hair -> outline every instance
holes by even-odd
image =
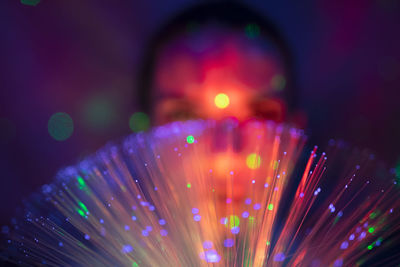
[[[275,25],[263,16],[243,5],[234,1],[218,1],[199,4],[186,10],[174,17],[158,30],[147,46],[142,60],[142,64],[138,74],[138,87],[139,109],[151,115],[152,113],[152,86],[158,53],[168,42],[185,33],[189,24],[195,24],[197,29],[211,22],[218,23],[221,27],[237,30],[244,30],[247,24],[256,24],[259,29],[259,36],[267,39],[274,45],[282,59],[286,77],[286,86],[283,95],[288,104],[289,111],[295,110],[297,104],[297,90],[294,89],[295,81],[293,66],[293,59],[288,46],[286,42]]]

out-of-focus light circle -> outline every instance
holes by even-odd
[[[50,118],[48,122],[48,131],[51,137],[58,141],[63,141],[69,138],[72,134],[74,129],[73,122],[72,118],[66,113],[62,112],[58,112],[58,113],[53,114]]]
[[[395,169],[395,174],[398,180],[400,181],[400,158],[397,162]]]
[[[130,129],[134,132],[138,132],[147,130],[149,128],[150,124],[150,120],[148,116],[145,113],[141,112],[136,112],[130,117],[129,121],[129,125]]]
[[[247,24],[245,28],[245,32],[246,36],[252,39],[258,37],[260,34],[260,29],[258,25],[253,23],[249,23],[251,24]]]
[[[232,215],[228,217],[224,222],[225,226],[231,229],[232,229],[239,226],[240,222],[240,221],[239,217],[235,215]]]
[[[261,161],[261,157],[255,153],[250,153],[246,158],[246,164],[248,168],[252,169],[256,169],[260,167]]]
[[[40,3],[41,0],[21,0],[20,2],[25,5],[35,6],[39,3]]]
[[[224,109],[229,106],[230,101],[228,96],[227,95],[223,93],[220,93],[215,97],[214,102],[217,107],[221,109]]]
[[[194,143],[195,140],[193,136],[191,135],[189,135],[189,137],[188,135],[186,139],[188,144],[190,144]]]
[[[84,104],[82,112],[83,120],[85,124],[84,126],[90,130],[96,132],[96,134],[110,130],[113,126],[119,117],[117,113],[118,108],[117,104],[113,101],[111,97],[106,95],[94,95]]]
[[[286,80],[284,76],[282,75],[276,74],[271,80],[271,86],[274,90],[278,91],[282,91],[285,87],[286,83]]]
[[[216,250],[207,250],[209,251],[204,251],[199,254],[200,258],[201,259],[206,261],[207,262],[215,263],[220,261],[221,257],[217,252]]]

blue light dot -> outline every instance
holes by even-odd
[[[164,229],[161,229],[160,232],[161,236],[167,236],[168,235],[168,231]]]
[[[87,234],[85,234],[85,238],[86,240],[90,240],[90,236]]]
[[[149,235],[148,231],[144,230],[142,230],[142,235],[144,236],[148,236]]]
[[[242,217],[244,218],[248,218],[249,216],[249,212],[246,211],[242,213]]]
[[[224,240],[224,246],[227,247],[233,247],[234,245],[234,240],[232,239],[228,239]]]
[[[61,247],[63,247],[63,243],[61,242],[60,241],[58,245]]]
[[[146,226],[146,231],[151,232],[153,230],[152,226]]]
[[[343,259],[339,258],[341,259],[337,259],[334,263],[333,266],[336,267],[341,267],[343,264]]]
[[[261,204],[260,203],[256,203],[253,207],[255,210],[259,210],[261,208]]]
[[[285,256],[284,253],[280,252],[281,253],[277,253],[274,257],[274,261],[279,262],[281,262],[285,260]]]
[[[163,219],[160,219],[159,222],[160,225],[165,225],[166,223],[167,222]]]
[[[201,217],[200,215],[194,215],[193,219],[196,221],[200,221]]]
[[[131,230],[129,229],[131,228],[127,225],[124,226],[125,231]]]
[[[127,244],[128,245],[124,245],[122,249],[122,251],[124,254],[132,252],[133,249],[131,245]]]
[[[269,186],[268,183],[265,183],[264,186],[266,188]]]
[[[220,261],[221,257],[215,250],[210,250],[208,251],[202,252],[200,253],[200,257],[201,259],[206,261],[207,262],[215,263]]]
[[[192,208],[192,214],[198,214],[199,213],[199,209],[197,208]]]
[[[232,234],[238,234],[240,232],[240,228],[237,226],[233,227],[231,230]]]
[[[136,222],[137,218],[136,216],[132,216],[131,218],[134,222],[135,220]]]
[[[252,201],[251,198],[247,198],[245,201],[246,206],[247,205],[250,205]]]
[[[210,249],[214,246],[213,245],[212,241],[204,241],[203,244],[203,248],[206,249]]]

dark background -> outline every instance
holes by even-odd
[[[128,122],[138,100],[135,96],[135,76],[144,48],[152,35],[161,25],[175,14],[199,1],[167,0],[127,1],[63,1],[43,0],[35,6],[25,5],[16,0],[1,0],[0,6],[0,178],[1,225],[7,223],[25,196],[38,189],[44,183],[50,182],[58,169],[75,162],[103,145],[108,141],[130,133]],[[325,0],[303,1],[275,1],[253,0],[244,2],[268,17],[276,24],[288,41],[296,60],[296,70],[301,98],[301,106],[308,116],[308,132],[315,142],[325,143],[330,138],[341,138],[358,147],[368,147],[391,167],[395,166],[400,154],[400,1],[393,0],[331,1]],[[65,141],[56,141],[49,135],[47,125],[50,116],[57,112],[67,112],[74,120],[74,131],[71,137]]]

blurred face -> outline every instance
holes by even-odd
[[[220,119],[226,117],[234,117],[240,120],[255,117],[279,121],[284,121],[287,106],[282,96],[282,92],[285,88],[285,75],[281,59],[278,53],[267,40],[257,35],[257,29],[246,28],[247,33],[208,26],[194,32],[185,34],[173,40],[159,52],[155,70],[155,77],[152,90],[154,117],[155,124],[162,124],[172,121],[199,118],[205,118]]]

